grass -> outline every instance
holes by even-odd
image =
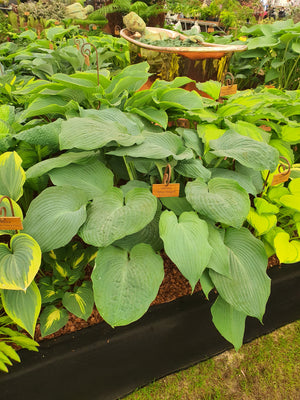
[[[293,400],[300,399],[300,321],[296,321],[269,334],[244,345],[237,354],[234,350],[227,351],[213,358],[180,372],[165,377],[139,390],[124,398],[124,400]]]

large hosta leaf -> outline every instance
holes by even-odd
[[[41,261],[41,251],[39,246],[35,240],[27,234],[22,233],[12,236],[10,244],[10,249],[6,244],[0,243],[0,289],[21,290],[25,290],[30,285],[39,269]]]
[[[210,141],[210,147],[214,150],[212,153],[220,157],[229,157],[237,160],[243,165],[258,171],[268,169],[266,170],[274,171],[278,165],[279,157],[278,150],[265,143],[257,141],[248,137],[240,135],[234,131],[227,131],[223,136],[218,139]]]
[[[93,161],[99,157],[99,152],[90,151],[74,152],[69,151],[60,155],[60,156],[41,161],[41,162],[34,165],[26,171],[26,175],[27,179],[31,179],[39,177],[47,173],[53,169],[57,168],[61,168],[66,166],[72,163],[79,163],[77,164],[86,163],[94,162]]]
[[[224,242],[225,229],[218,229],[210,223],[208,223],[209,236],[208,240],[213,250],[212,251],[211,256],[209,260],[208,267],[218,273],[226,276],[230,276],[229,255],[228,249]]]
[[[103,194],[104,192],[113,187],[113,173],[101,162],[97,160],[85,165],[81,165],[71,164],[62,168],[52,170],[49,174],[52,182],[58,186],[62,186],[69,185],[84,190],[89,198],[90,199]]]
[[[62,130],[59,139],[61,149],[68,149],[77,148],[85,150],[91,150],[100,148],[112,141],[114,141],[123,146],[130,146],[137,143],[141,143],[144,139],[141,135],[134,135],[128,131],[126,127],[114,121],[106,121],[100,122],[92,118],[80,118],[76,117],[63,122],[62,125]]]
[[[0,193],[9,197],[16,201],[22,196],[23,192],[23,186],[25,182],[25,172],[21,166],[22,160],[16,152],[6,152],[0,156]]]
[[[237,183],[249,193],[255,195],[258,193],[256,188],[249,178],[249,176],[243,174],[236,171],[220,168],[214,168],[210,170],[211,172],[211,177],[213,178],[218,177],[235,180]]]
[[[111,190],[94,199],[87,212],[87,220],[78,233],[86,243],[99,247],[107,246],[117,240],[134,233],[138,232],[151,222],[155,215],[157,208],[157,199],[150,193],[148,189],[138,188],[133,189],[128,192],[125,197],[125,206],[122,189],[112,188]]]
[[[61,127],[62,119],[58,119],[55,121],[47,124],[41,125],[36,126],[23,131],[14,136],[17,140],[21,140],[33,145],[49,146],[54,149],[58,151],[59,149],[59,135],[61,131]]]
[[[67,244],[77,232],[86,219],[86,205],[88,198],[84,191],[71,187],[49,187],[33,200],[30,205],[23,223],[24,228],[24,232],[32,236],[39,244],[43,252],[58,248]]]
[[[32,282],[25,292],[20,290],[2,290],[1,293],[2,300],[5,311],[10,318],[17,324],[24,329],[33,337],[35,329],[36,322],[40,312],[41,306],[41,296],[38,288],[35,282]]]
[[[192,110],[201,109],[203,108],[203,104],[201,96],[197,92],[193,91],[189,92],[181,88],[167,88],[161,91],[157,91],[157,93],[154,97],[154,101],[159,104],[160,109],[166,109],[164,110],[174,107],[178,109],[183,109]]]
[[[186,212],[181,215],[178,221],[175,214],[171,211],[164,211],[161,216],[159,225],[160,235],[164,243],[164,248],[167,254],[176,265],[189,282],[193,291],[204,270],[207,266],[211,255],[212,249],[208,241],[208,230],[207,223],[199,218],[195,212]]]
[[[181,175],[191,178],[196,178],[200,177],[204,179],[206,181],[210,179],[211,173],[208,169],[204,167],[202,161],[198,159],[192,159],[188,160],[183,160],[179,162],[178,163],[175,168],[176,171]]]
[[[216,178],[211,179],[207,185],[201,177],[196,180],[188,183],[186,187],[186,195],[187,199],[196,211],[205,216],[211,219],[215,222],[221,222],[240,229],[249,212],[250,206],[249,198],[247,193],[237,182],[230,179]]]
[[[145,244],[138,244],[133,248],[129,254],[124,250],[111,246],[100,249],[96,258],[95,265],[92,275],[92,279],[96,306],[103,319],[112,326],[126,325],[138,319],[145,313],[157,294],[164,275],[163,262],[162,258],[154,252],[150,246]]]
[[[239,229],[229,228],[226,232],[225,239],[225,243],[229,250],[230,264],[230,277],[226,277],[210,269],[210,276],[218,292],[223,299],[237,310],[251,316],[256,317],[261,320],[265,311],[265,307],[270,293],[270,280],[266,273],[268,260],[262,242],[254,237],[247,229],[243,228]]]
[[[181,159],[181,155],[184,158],[192,158],[193,154],[191,150],[186,148],[183,144],[182,139],[176,135],[170,132],[153,133],[143,132],[144,138],[145,139],[143,143],[139,145],[126,148],[122,148],[112,151],[107,154],[114,154],[112,155],[122,156],[127,155],[133,157],[142,157],[156,159],[161,159],[172,155],[176,159]],[[185,151],[190,150],[188,153]]]
[[[231,305],[226,302],[220,295],[217,299],[211,308],[211,312],[213,317],[213,322],[216,327],[223,337],[234,345],[236,352],[242,346],[245,327],[246,314],[237,310]]]

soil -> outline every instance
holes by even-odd
[[[157,296],[151,304],[152,305],[160,304],[170,302],[180,297],[191,294],[191,287],[188,282],[173,263],[163,251],[161,254],[164,261],[165,276],[160,288]],[[35,340],[39,342],[49,339],[55,338],[65,334],[71,333],[96,324],[103,322],[103,320],[95,306],[94,309],[87,321],[81,319],[70,313],[69,314],[69,319],[66,325],[58,331],[53,334],[43,337],[41,336],[39,324],[37,324],[35,335]],[[278,258],[275,255],[269,258],[268,267],[269,268],[280,265]],[[201,289],[200,283],[198,283],[195,288],[194,293],[200,291]],[[91,272],[91,269],[88,270],[88,276]]]

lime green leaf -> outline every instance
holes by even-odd
[[[248,137],[243,136],[233,131],[227,131],[223,136],[216,140],[210,141],[210,147],[214,149],[213,154],[219,157],[229,157],[235,159],[244,165],[258,171],[267,169],[271,171],[274,171],[278,165],[279,157],[278,151],[274,148],[265,143],[257,141]]]
[[[295,263],[300,261],[300,244],[299,240],[294,240],[290,241],[290,238],[288,233],[284,232],[278,232],[274,239],[274,246],[276,253],[276,254],[279,259],[281,263]]]
[[[22,196],[23,192],[23,186],[25,182],[25,172],[21,166],[22,160],[16,152],[6,152],[0,156],[0,193],[7,196],[16,201]]]
[[[88,208],[87,213],[87,220],[81,228],[79,234],[86,243],[99,247],[107,246],[117,240],[134,233],[138,232],[151,222],[155,215],[157,208],[157,199],[150,193],[148,189],[138,188],[133,189],[128,192],[125,197],[125,206],[122,189],[113,188],[100,196],[94,199],[92,203]]]
[[[161,216],[159,226],[160,235],[164,243],[164,248],[166,253],[189,282],[193,291],[204,270],[207,266],[211,255],[212,249],[208,241],[208,230],[207,223],[199,218],[195,212],[186,212],[180,215],[178,222],[176,215],[171,211],[164,211]]]
[[[219,99],[221,87],[221,84],[222,83],[210,80],[209,81],[203,82],[204,83],[198,82],[196,84],[197,89],[204,92],[210,96],[215,100]]]
[[[264,199],[259,197],[255,197],[257,198],[254,198],[254,204],[259,215],[260,214],[276,214],[279,212],[279,208],[275,205],[270,203]]]
[[[219,274],[211,269],[209,270],[210,276],[218,292],[223,299],[237,310],[251,316],[256,317],[261,320],[265,311],[266,303],[270,293],[270,280],[266,273],[268,260],[265,251],[263,243],[257,239],[245,228],[238,229],[230,228],[226,231],[225,239],[225,243],[229,250],[230,262],[230,276],[228,277]]]
[[[35,282],[32,282],[25,292],[20,290],[2,290],[1,292],[3,305],[6,313],[14,322],[24,329],[33,337],[34,335],[37,319],[39,315],[41,307],[41,296],[38,288]]]
[[[217,126],[213,124],[209,124],[205,125],[198,124],[197,127],[197,131],[200,138],[202,138],[202,139],[205,144],[205,152],[209,151],[210,145],[210,141],[213,140],[220,138],[225,132],[225,129],[221,129],[217,127]]]
[[[293,195],[285,195],[281,197],[280,198],[280,203],[285,206],[294,210],[299,211],[300,211],[300,194],[297,194]]]
[[[102,195],[103,193],[113,187],[113,173],[101,162],[97,160],[85,165],[71,164],[61,168],[51,170],[49,174],[54,185],[61,186],[69,185],[82,190],[85,191],[89,199]]]
[[[282,140],[291,144],[296,144],[296,145],[300,143],[300,128],[299,126],[295,126],[285,125],[282,128],[281,135],[280,135]]]
[[[73,293],[71,292],[65,292],[65,293],[62,299],[62,302],[65,308],[70,312],[80,318],[87,320],[91,314],[93,310],[94,300],[91,282],[85,281],[81,286],[76,288]]]
[[[53,333],[54,333],[63,327],[68,321],[69,316],[67,311],[64,309],[59,309],[53,305],[52,305],[45,307],[40,316],[40,322],[41,336],[44,337]]]
[[[0,352],[4,353],[5,355],[15,361],[20,362],[21,360],[18,354],[12,347],[8,345],[3,341],[1,341],[0,344]]]
[[[228,303],[219,295],[217,299],[211,308],[211,312],[213,317],[213,322],[216,327],[222,336],[227,340],[234,345],[236,352],[242,346],[245,328],[245,321],[247,315],[243,312],[236,310],[233,306]]]
[[[30,205],[23,223],[24,231],[37,240],[43,252],[58,248],[67,244],[77,232],[86,219],[86,209],[87,197],[86,193],[81,190],[71,187],[57,187],[53,186],[46,189],[33,200]]]
[[[153,107],[147,106],[149,107],[131,108],[130,107],[130,111],[147,119],[152,122],[156,123],[165,129],[167,128],[168,120],[168,114],[163,110],[157,109]]]
[[[154,252],[150,246],[145,244],[139,244],[134,247],[129,254],[124,250],[116,248],[112,246],[100,249],[96,258],[95,265],[92,275],[92,279],[96,306],[103,319],[112,326],[126,325],[138,319],[145,313],[157,294],[164,275],[163,262],[162,258]]]
[[[212,179],[206,184],[201,177],[192,182],[188,182],[186,186],[186,198],[196,211],[216,222],[221,222],[233,226],[237,228],[241,227],[249,212],[250,206],[249,198],[247,192],[235,181],[229,179],[217,178]]]
[[[41,251],[39,246],[33,238],[26,234],[22,233],[13,236],[10,243],[11,249],[6,244],[0,243],[0,289],[17,290],[26,290],[30,285],[39,269],[41,261]]]
[[[277,221],[277,219],[275,215],[271,214],[263,214],[257,213],[255,209],[251,207],[248,216],[247,215],[247,220],[250,225],[255,228],[257,235],[260,236],[268,232],[276,225]]]
[[[300,195],[300,178],[295,178],[297,179],[293,179],[289,184],[288,188],[290,192],[294,195]]]

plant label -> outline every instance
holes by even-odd
[[[208,27],[207,30],[208,33],[210,33],[214,32],[214,28],[212,27]]]
[[[220,93],[220,97],[226,96],[228,95],[235,94],[237,91],[237,84],[231,84],[233,85],[223,86],[221,88]]]
[[[23,228],[22,222],[20,217],[0,217],[0,230],[22,230]]]
[[[152,194],[157,197],[179,197],[180,184],[178,183],[171,183],[167,184],[153,184],[152,187]]]
[[[271,185],[272,186],[274,186],[287,181],[289,179],[291,171],[289,169],[289,171],[282,173],[274,175],[273,178]]]

